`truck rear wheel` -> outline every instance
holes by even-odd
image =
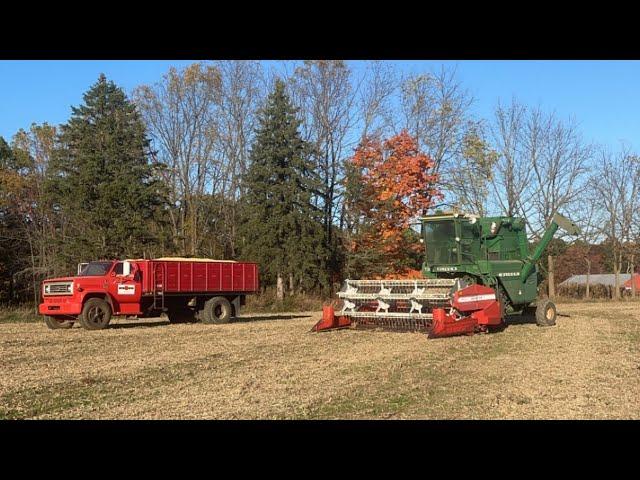
[[[549,299],[546,299],[538,302],[535,315],[536,317],[536,322],[538,326],[554,326],[556,323],[556,319],[557,313],[555,304]]]
[[[106,328],[110,321],[112,313],[109,304],[104,300],[100,298],[90,298],[85,304],[81,314],[79,317],[80,322],[83,327],[88,330],[97,330]]]
[[[44,321],[48,328],[53,329],[68,329],[72,327],[74,322],[66,319],[65,317],[55,316],[45,316]]]
[[[223,324],[228,323],[231,319],[232,308],[230,303],[225,297],[215,297],[205,302],[204,307],[201,313],[202,322],[208,324]]]

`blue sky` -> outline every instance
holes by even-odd
[[[481,117],[488,117],[499,98],[508,102],[514,96],[526,104],[542,106],[545,110],[554,110],[559,116],[567,118],[572,116],[577,120],[586,139],[617,149],[623,140],[633,147],[640,147],[640,61],[393,61],[399,70],[409,73],[428,71],[442,64],[457,67],[458,77],[476,98],[475,113]],[[138,84],[155,82],[172,65],[179,67],[187,65],[192,61],[0,61],[0,135],[9,140],[19,128],[28,128],[32,122],[56,124],[64,123],[69,117],[71,106],[81,103],[83,94],[102,72],[129,92]],[[355,69],[362,68],[358,62],[351,62]]]

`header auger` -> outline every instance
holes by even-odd
[[[529,254],[528,243],[524,220],[513,217],[480,217],[458,213],[448,213],[422,217],[422,234],[426,249],[422,271],[424,278],[413,280],[346,280],[338,296],[342,301],[342,308],[337,311],[332,307],[324,307],[322,320],[313,327],[313,331],[350,327],[355,328],[380,328],[385,330],[426,332],[432,337],[468,334],[503,327],[509,314],[520,313],[534,316],[539,326],[555,326],[556,312],[555,306],[549,299],[536,302],[539,281],[536,265],[559,227],[572,235],[579,233],[579,229],[571,220],[556,214],[533,253]]]

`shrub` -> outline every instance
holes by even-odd
[[[314,311],[322,310],[323,303],[330,300],[317,295],[307,294],[294,294],[292,295],[286,294],[282,302],[278,301],[275,288],[270,288],[261,293],[247,296],[247,302],[241,311],[249,313],[257,313],[261,312],[268,313],[293,312]]]

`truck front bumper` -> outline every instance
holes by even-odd
[[[55,316],[56,315],[80,315],[82,308],[82,302],[72,297],[61,297],[51,296],[49,297],[44,297],[43,302],[39,306],[39,313],[43,315]]]

